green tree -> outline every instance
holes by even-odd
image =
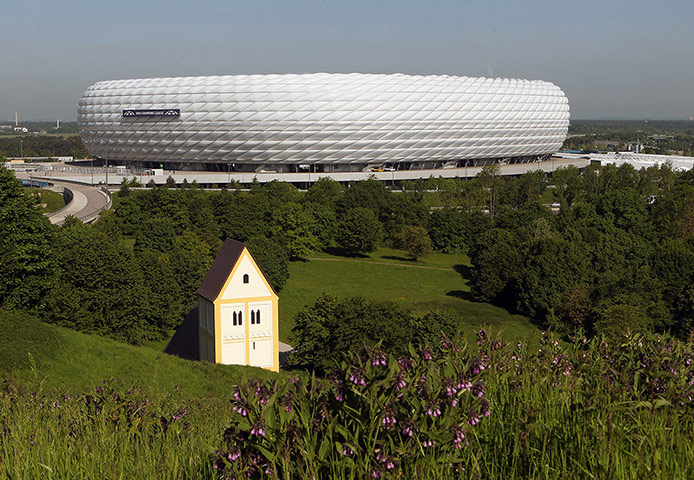
[[[175,225],[172,219],[168,217],[162,217],[156,216],[145,221],[137,232],[136,239],[134,246],[135,252],[140,252],[147,249],[165,253],[170,251],[176,236]]]
[[[96,333],[137,344],[148,338],[157,338],[158,334],[148,327],[146,311],[146,291],[142,273],[132,252],[122,243],[114,240],[104,233],[87,225],[75,224],[60,231],[56,244],[56,257],[59,262],[59,278],[47,298],[47,317],[49,321],[70,328],[90,333]]]
[[[261,191],[264,196],[268,199],[269,204],[272,209],[276,209],[288,203],[296,203],[300,202],[302,195],[296,187],[290,183],[274,180],[263,185]]]
[[[295,325],[292,331],[292,344],[295,348],[293,363],[324,371],[333,367],[336,359],[349,352],[354,352],[366,345],[373,345],[378,342],[382,342],[382,346],[386,351],[394,353],[405,353],[407,346],[415,337],[414,332],[413,319],[402,306],[389,302],[369,301],[359,297],[340,300],[332,295],[321,295],[314,304],[306,306],[295,316]]]
[[[595,332],[598,334],[604,334],[610,339],[617,340],[628,332],[644,332],[648,330],[649,322],[642,309],[635,305],[618,303],[616,304],[609,304],[597,310],[597,319],[594,325]]]
[[[575,166],[559,167],[552,175],[552,180],[555,187],[553,192],[558,202],[565,208],[570,207],[580,194],[582,185],[582,181],[579,170]]]
[[[400,194],[389,194],[387,201],[376,214],[383,227],[385,239],[391,241],[395,240],[395,236],[407,225],[416,225],[423,226],[427,225],[429,218],[429,211],[413,194],[405,192]]]
[[[149,331],[161,338],[166,338],[170,335],[172,330],[180,324],[183,314],[188,312],[183,312],[181,288],[175,274],[168,254],[162,254],[148,249],[138,254],[137,260],[143,273],[143,280],[145,291],[145,298],[143,314],[147,320]]]
[[[433,248],[439,251],[446,252],[451,252],[457,247],[466,252],[466,229],[464,216],[459,211],[449,208],[439,209],[430,213],[428,231]]]
[[[405,251],[410,258],[416,260],[430,253],[432,249],[431,242],[426,230],[420,226],[415,226],[407,225],[396,235],[395,242],[397,248]]]
[[[519,248],[517,239],[508,231],[494,228],[484,233],[470,251],[470,260],[473,267],[470,285],[473,292],[479,300],[511,306],[514,304],[514,283],[523,263],[523,255]]]
[[[311,186],[306,194],[306,201],[312,203],[326,205],[335,205],[335,204],[343,193],[344,189],[338,182],[329,177],[322,177]]]
[[[488,193],[487,200],[487,208],[491,217],[494,217],[497,203],[497,197],[502,183],[500,167],[497,163],[486,164],[477,175],[477,177]]]
[[[267,198],[262,195],[239,195],[226,192],[221,193],[213,202],[213,209],[216,220],[220,228],[222,239],[227,237],[241,241],[245,241],[256,235],[268,236],[272,225],[271,218],[272,212]]]
[[[318,203],[306,202],[304,207],[314,219],[313,230],[313,235],[317,238],[319,248],[324,249],[334,246],[337,227],[337,216],[334,207],[328,203]]]
[[[343,212],[349,210],[356,208],[364,208],[372,210],[376,215],[388,204],[390,194],[384,183],[372,177],[367,180],[357,182],[347,189],[340,199],[339,204],[339,211]]]
[[[182,296],[182,305],[185,314],[197,301],[196,292],[209,268],[214,258],[214,254],[208,244],[192,231],[186,231],[181,235],[176,237],[173,241],[169,255],[172,268],[177,282],[180,287]]]
[[[365,208],[357,207],[349,210],[341,216],[338,225],[336,236],[336,244],[347,253],[351,255],[355,255],[366,254],[375,251],[382,237],[382,227],[372,210]]]
[[[310,255],[311,251],[318,249],[319,245],[318,238],[314,235],[315,225],[315,220],[311,214],[298,203],[290,202],[280,206],[273,212],[272,217],[273,226],[272,231],[273,236],[280,239],[286,245],[288,254],[292,258],[306,258]]]
[[[144,217],[142,210],[139,203],[130,197],[126,197],[121,199],[115,209],[115,219],[123,235],[133,235],[141,228]]]
[[[502,183],[502,187],[499,196],[499,202],[517,208],[521,207],[530,202],[539,202],[546,188],[546,180],[544,171],[537,170],[532,172],[527,172],[515,179]]]
[[[552,326],[561,332],[571,333],[576,331],[582,327],[585,331],[590,327],[589,323],[593,310],[593,306],[589,289],[585,286],[579,285],[564,293],[562,300],[557,309],[556,315],[558,323]]]
[[[694,244],[675,237],[666,241],[655,250],[650,260],[653,270],[653,276],[659,280],[662,284],[663,297],[669,305],[677,320],[673,326],[674,332],[686,338],[694,325],[694,298],[693,294],[694,278]]]
[[[289,277],[289,256],[285,247],[280,243],[271,238],[263,236],[253,236],[246,243],[254,258],[267,278],[274,290],[278,292],[284,287]]]
[[[582,242],[567,241],[560,237],[553,235],[536,239],[525,252],[523,265],[518,271],[514,287],[518,310],[534,318],[545,320],[548,315],[554,315],[561,303],[564,296],[570,289],[589,281],[590,268],[588,251]]]
[[[127,179],[128,178],[123,178],[118,194],[119,198],[124,198],[129,196],[130,192],[130,184]]]
[[[222,245],[220,228],[215,219],[210,195],[205,192],[196,192],[190,191],[193,195],[187,203],[192,230],[202,239],[208,244],[213,251],[217,251]]]
[[[53,230],[49,222],[36,204],[35,198],[25,192],[21,184],[9,170],[0,161],[0,307],[9,308],[30,308],[40,306],[42,299],[52,286],[54,271],[54,258],[51,245],[53,240]]]

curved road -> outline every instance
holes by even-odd
[[[56,225],[62,225],[65,219],[68,215],[72,215],[84,222],[90,222],[96,219],[102,210],[110,207],[111,203],[110,197],[103,191],[97,187],[67,182],[62,182],[56,179],[48,179],[42,178],[52,184],[51,189],[62,192],[63,189],[69,189],[73,194],[73,199],[63,208],[47,215],[51,222]],[[20,179],[30,179],[29,173],[15,172],[16,177]]]

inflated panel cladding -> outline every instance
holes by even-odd
[[[423,76],[367,74],[321,74],[190,77],[123,80],[99,82],[89,87],[80,100],[78,119],[81,136],[90,154],[114,160],[132,161],[305,163],[320,162],[375,162],[475,159],[548,154],[560,149],[568,130],[569,108],[566,96],[556,85],[544,81],[438,76]],[[123,118],[123,109],[180,109],[180,117]]]

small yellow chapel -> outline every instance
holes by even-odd
[[[278,306],[278,296],[244,243],[227,238],[197,291],[199,303],[198,307],[198,324],[200,360],[216,363],[246,365],[260,367],[279,372]]]

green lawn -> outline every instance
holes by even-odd
[[[30,188],[29,191],[38,197],[38,202],[42,207],[44,213],[51,213],[64,207],[65,203],[63,195],[59,193],[50,190],[38,188]]]
[[[343,297],[362,296],[371,299],[389,300],[408,304],[414,312],[423,313],[433,310],[454,312],[462,317],[465,327],[466,338],[471,339],[479,328],[486,324],[507,338],[535,342],[540,337],[540,331],[525,316],[509,314],[506,310],[484,303],[470,301],[467,280],[453,268],[456,254],[445,254],[437,253],[416,262],[405,259],[401,251],[389,249],[380,249],[367,258],[349,258],[317,253],[312,261],[292,262],[290,266],[290,278],[285,287],[280,293],[280,340],[288,341],[293,323],[293,317],[302,307],[313,302],[322,293],[338,294]],[[469,258],[458,253],[458,262],[464,266],[469,266]]]

